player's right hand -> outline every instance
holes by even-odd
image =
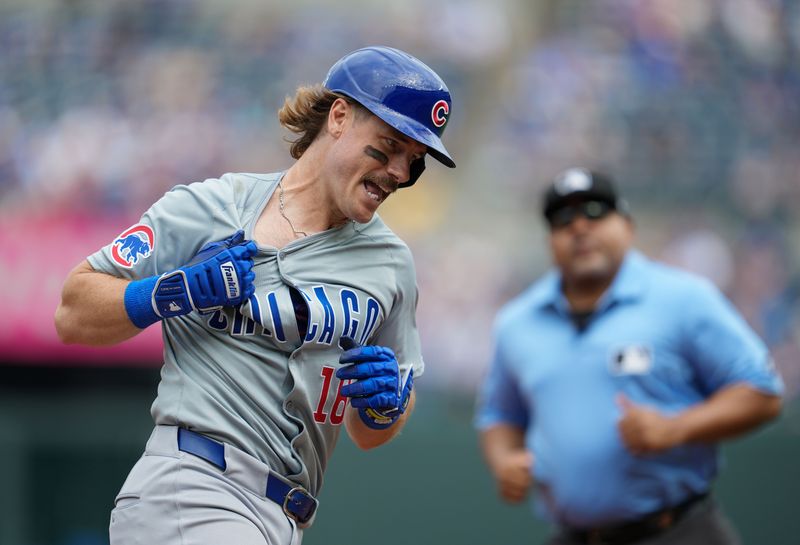
[[[205,244],[185,266],[160,276],[154,276],[129,282],[124,294],[124,307],[130,321],[137,327],[143,329],[162,319],[187,314],[195,310],[205,312],[225,307],[236,307],[248,300],[254,293],[253,257],[258,251],[254,241],[244,241],[244,232],[240,230],[226,239]]]
[[[244,232],[240,230],[227,239],[209,243],[200,249],[190,262],[176,270],[162,275],[158,280],[153,291],[153,306],[160,318],[166,318],[186,314],[194,310],[207,312],[224,307],[236,307],[248,300],[254,292],[253,256],[257,253],[257,245],[252,241],[244,241]]]

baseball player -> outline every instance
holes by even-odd
[[[118,343],[159,322],[164,336],[164,359],[158,393],[151,410],[156,425],[141,456],[117,495],[110,523],[111,544],[297,544],[315,516],[326,466],[343,424],[352,440],[364,450],[381,445],[398,433],[414,406],[413,380],[424,372],[415,317],[418,290],[410,250],[374,212],[396,189],[414,185],[424,168],[427,153],[450,168],[456,166],[440,140],[451,111],[450,92],[437,74],[418,59],[390,47],[368,47],[347,54],[331,67],[323,84],[299,88],[278,113],[281,123],[297,135],[290,152],[296,161],[287,171],[268,174],[232,174],[172,189],[143,214],[142,219],[74,269],[66,280],[55,321],[63,342],[98,345]]]
[[[781,409],[782,381],[773,368],[767,348],[719,291],[705,280],[647,259],[633,247],[634,233],[630,212],[608,175],[576,167],[554,178],[542,202],[555,269],[502,309],[495,325],[495,354],[480,397],[476,418],[485,456],[503,498],[518,503],[534,488],[540,509],[558,526],[547,545],[734,545],[740,543],[732,528],[710,492],[718,469],[717,443],[747,432],[776,417]]]

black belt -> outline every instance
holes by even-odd
[[[571,540],[588,545],[630,545],[654,536],[673,526],[686,515],[690,508],[708,497],[707,493],[692,496],[675,506],[646,515],[636,520],[613,526],[585,529],[565,529],[565,533]]]
[[[265,496],[281,506],[285,514],[301,524],[307,523],[312,517],[318,505],[317,500],[306,490],[301,486],[288,482],[270,471],[267,481]],[[212,464],[224,472],[227,466],[224,454],[224,444],[198,433],[182,428],[178,428],[178,449],[198,457]]]

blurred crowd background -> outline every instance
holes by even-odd
[[[420,184],[389,199],[380,214],[412,246],[421,294],[418,317],[428,369],[420,383],[471,395],[489,362],[491,325],[496,309],[548,269],[549,259],[539,201],[545,183],[566,166],[587,166],[611,173],[631,203],[642,251],[709,277],[723,290],[771,347],[791,399],[800,392],[800,13],[800,1],[786,0],[413,0],[386,3],[361,0],[230,1],[196,0],[0,0],[0,293],[7,325],[0,334],[0,360],[12,364],[74,365],[88,362],[159,366],[160,336],[154,331],[127,350],[90,352],[60,347],[52,327],[52,316],[66,271],[132,223],[170,187],[236,171],[271,172],[290,166],[286,133],[276,121],[276,111],[298,85],[322,81],[328,67],[344,53],[370,43],[396,46],[421,58],[446,80],[455,101],[444,141],[459,166],[451,171],[431,160]]]
[[[345,52],[375,42],[400,47],[422,58],[446,79],[455,101],[445,140],[459,166],[453,172],[431,163],[422,184],[389,200],[382,215],[416,252],[421,296],[419,320],[428,362],[428,381],[471,391],[488,361],[490,323],[497,308],[545,270],[549,263],[538,203],[543,185],[562,168],[579,165],[602,169],[616,178],[632,204],[643,251],[713,278],[771,346],[792,394],[800,389],[800,213],[800,3],[789,0],[562,0],[556,1],[412,0],[387,4],[348,0],[317,2],[147,0],[132,2],[89,0],[1,0],[0,13],[0,269],[15,281],[0,285],[0,293],[12,312],[12,325],[0,339],[9,354],[26,361],[74,354],[61,351],[48,324],[65,272],[118,233],[170,187],[235,171],[270,172],[288,167],[291,161],[275,112],[299,84],[321,82],[328,67]],[[136,357],[158,360],[157,335]],[[23,352],[17,348],[20,338],[31,339]]]

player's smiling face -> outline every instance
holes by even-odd
[[[336,143],[332,149],[329,164],[335,172],[333,194],[339,211],[348,218],[364,224],[370,220],[379,206],[403,183],[409,180],[411,163],[425,155],[427,147],[406,136],[363,108],[347,104],[349,110],[341,125],[336,126]],[[336,116],[336,102],[332,110],[332,118]]]

